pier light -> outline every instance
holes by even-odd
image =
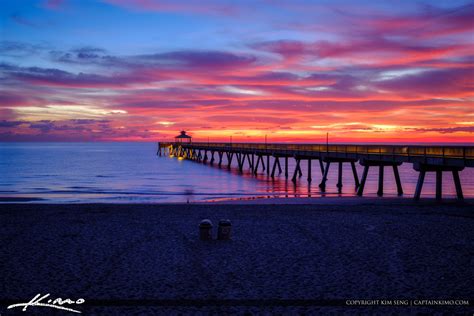
[[[175,137],[175,142],[178,143],[191,143],[192,137],[186,134],[186,130],[185,132],[184,130],[179,133],[181,134]]]

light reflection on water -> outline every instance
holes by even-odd
[[[219,200],[229,198],[285,196],[291,197],[298,196],[304,197],[339,196],[336,186],[337,178],[337,164],[331,165],[325,194],[321,192],[318,185],[322,177],[318,162],[313,160],[312,171],[312,184],[308,186],[307,179],[307,162],[302,163],[303,176],[299,179],[296,186],[289,180],[285,180],[284,172],[273,179],[260,170],[256,177],[249,172],[246,161],[244,174],[240,175],[235,167],[227,171],[225,154],[223,168],[212,167],[191,161],[174,158],[156,156],[156,143],[2,143],[0,149],[0,167],[2,174],[0,181],[0,197],[29,197],[44,198],[46,202],[100,202],[123,203],[133,202],[154,203]],[[418,173],[413,170],[411,164],[403,164],[400,168],[400,174],[406,197],[412,197],[416,184]],[[355,188],[350,164],[344,164],[342,196],[355,196]],[[474,169],[466,169],[460,173],[465,197],[474,197]],[[364,196],[376,196],[378,176],[378,168],[370,168]],[[392,169],[387,167],[385,171],[384,191],[386,196],[396,196],[396,187]],[[455,191],[451,173],[445,173],[443,180],[443,195],[447,197],[455,197]],[[422,196],[433,197],[435,189],[434,173],[427,173]],[[294,160],[289,159],[290,180],[294,169]],[[363,168],[358,165],[357,169],[360,177]]]

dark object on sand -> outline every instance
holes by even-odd
[[[229,240],[231,235],[231,224],[230,220],[221,220],[219,221],[218,232],[218,240]]]
[[[205,219],[201,221],[199,225],[200,239],[203,240],[212,240],[212,223],[209,219]]]

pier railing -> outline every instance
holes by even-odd
[[[278,144],[272,143],[268,144],[262,143],[218,143],[194,142],[185,144],[167,143],[170,145],[180,145],[184,147],[197,147],[210,150],[226,149],[237,150],[256,150],[263,151],[294,152],[335,153],[342,153],[368,155],[372,154],[400,156],[408,157],[413,156],[444,158],[474,159],[474,146],[424,146],[410,145],[406,146],[400,145],[363,145],[341,144],[334,145],[318,144]]]

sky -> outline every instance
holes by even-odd
[[[270,142],[325,142],[327,132],[331,142],[472,143],[474,129],[474,1],[286,1],[254,0],[250,1],[72,0],[0,0],[0,141],[151,141],[170,140],[184,129],[197,141],[264,141],[265,134]]]

